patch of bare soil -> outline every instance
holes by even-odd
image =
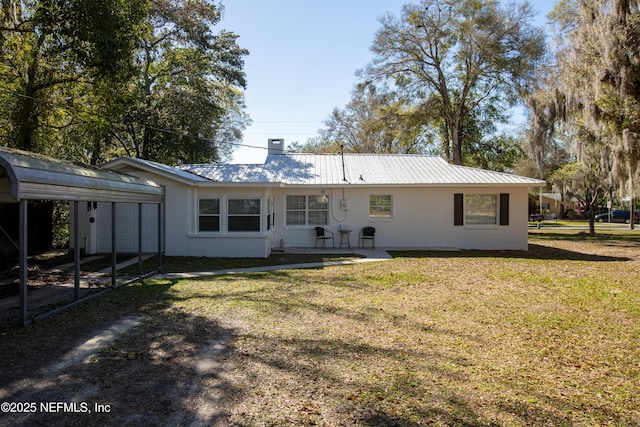
[[[225,415],[223,402],[225,394],[234,388],[224,380],[219,360],[228,349],[233,336],[233,332],[205,318],[189,315],[177,309],[168,309],[154,318],[128,317],[94,330],[58,360],[53,360],[29,375],[0,385],[0,401],[13,403],[15,407],[0,414],[0,425],[37,425],[58,426],[111,425],[143,426],[166,425],[216,425],[216,420]]]
[[[74,264],[73,255],[66,250],[52,251],[29,257],[28,261],[27,282],[27,295],[28,319],[73,301],[74,296]],[[20,283],[19,276],[19,268],[17,260],[3,259],[4,269],[0,270],[0,320],[17,321],[19,304],[18,300]],[[82,297],[110,286],[110,279],[96,271],[107,266],[110,261],[108,256],[97,255],[81,259],[80,274],[80,296]]]
[[[603,241],[586,239],[582,240],[545,240],[542,246],[538,240],[530,241],[529,250],[532,254],[553,253],[562,257],[569,258],[587,260],[616,260],[640,261],[640,241],[619,240],[613,239]]]
[[[59,269],[55,267],[73,262],[73,255],[64,250],[52,251],[36,255],[28,258],[28,267],[29,289],[35,289],[67,281],[73,278],[73,268]],[[18,294],[19,286],[19,260],[15,257],[3,257],[0,261],[0,298]]]

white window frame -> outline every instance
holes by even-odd
[[[464,194],[464,222],[465,226],[476,227],[498,227],[500,217],[499,204],[499,194],[491,193],[471,193],[469,194]],[[481,219],[482,218],[493,218],[493,222],[473,220],[473,218]],[[491,203],[489,198],[493,199],[493,205],[491,206],[487,203]]]
[[[226,217],[227,221],[226,222],[227,232],[232,233],[251,233],[260,232],[262,229],[262,198],[250,198],[234,197],[232,198],[228,198],[226,203],[227,207]],[[245,229],[231,230],[231,226],[232,218],[253,218],[257,216],[258,222],[258,228],[249,230]],[[244,212],[232,213],[231,207],[232,203],[238,201],[257,201],[258,212]]]
[[[285,199],[285,226],[290,227],[326,226],[328,225],[329,219],[329,208],[330,204],[327,195],[287,195]],[[289,199],[293,197],[298,198],[304,198],[304,207],[289,208]],[[314,212],[317,213],[319,212],[324,214],[326,220],[322,223],[316,223],[309,220],[316,215],[310,215]],[[304,223],[296,222],[298,223],[290,223],[290,218],[289,214],[294,212],[298,214],[295,218],[299,218],[301,213],[304,212]],[[319,203],[320,205],[324,205],[325,209],[311,209],[312,199],[321,200],[326,197],[326,202]]]
[[[369,197],[369,219],[388,219],[392,218],[393,214],[393,198],[391,194],[370,194]],[[387,204],[372,204],[372,198],[388,198],[388,214],[384,213],[378,214],[372,214],[372,208],[384,208]]]
[[[222,228],[222,221],[221,223],[222,215],[221,210],[222,202],[220,198],[215,197],[207,198],[204,197],[199,199],[198,200],[197,230],[198,233],[219,233]],[[218,221],[218,230],[201,230],[201,217],[213,218],[211,217],[217,217]],[[200,203],[204,201],[217,201],[218,205],[218,213],[201,213],[202,208]]]

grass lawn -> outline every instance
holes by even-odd
[[[549,426],[640,425],[640,232],[617,230],[593,237],[577,232],[544,229],[530,231],[530,252],[394,252],[394,260],[310,270],[290,270],[236,275],[196,280],[151,280],[122,289],[26,328],[0,324],[0,401],[83,401],[110,405],[110,413],[0,414],[13,422],[54,425],[185,425],[189,424],[250,426],[295,425],[417,426],[422,425],[499,426]],[[142,324],[81,364],[73,365],[51,379],[46,370],[92,332],[131,314],[143,316]]]

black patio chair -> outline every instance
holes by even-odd
[[[360,248],[364,248],[365,247],[365,243],[367,240],[371,241],[371,249],[375,249],[375,231],[376,231],[374,227],[367,226],[362,229],[359,234],[359,243],[358,247]]]
[[[332,240],[332,248],[335,248],[334,233],[322,227],[315,227],[316,235],[316,239],[315,246],[313,247],[317,248],[318,242],[321,241],[322,243],[322,249],[326,248],[326,241],[330,239]]]

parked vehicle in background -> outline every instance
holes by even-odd
[[[630,221],[631,215],[630,211],[626,210],[612,210],[595,216],[595,221],[600,222],[625,223],[629,225]],[[640,221],[639,214],[636,212],[634,212],[634,223],[639,223]]]
[[[540,222],[544,220],[544,215],[538,213],[534,213],[529,215],[529,221],[532,222]]]

